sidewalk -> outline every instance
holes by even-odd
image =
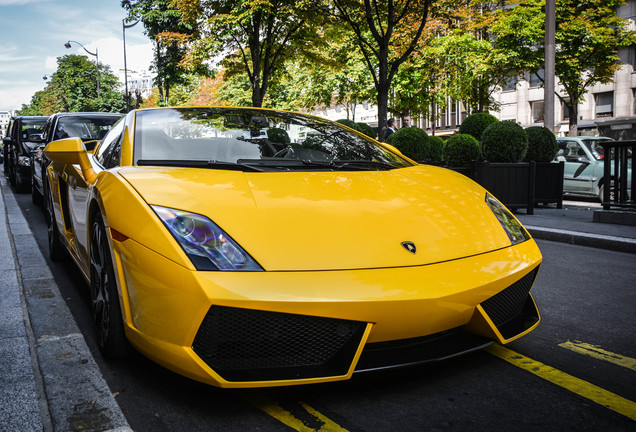
[[[0,174],[0,311],[0,419],[0,431],[47,431],[132,431],[109,389],[56,285],[49,268],[39,249],[26,221],[4,176]]]
[[[558,210],[554,207],[534,208],[534,215],[528,215],[523,212],[514,213],[516,217],[520,220],[535,239],[540,239],[567,243],[598,248],[632,253],[636,253],[636,226],[594,222],[594,213],[602,210],[601,204],[569,201],[564,201],[563,208]]]
[[[109,389],[56,285],[49,268],[37,245],[26,221],[4,176],[0,174],[0,311],[0,431],[100,431],[123,432],[132,431]],[[537,208],[534,215],[516,214],[535,238],[563,242],[592,247],[636,253],[636,226],[629,226],[592,222],[594,210],[601,210],[593,204],[565,203],[563,209],[549,208]]]

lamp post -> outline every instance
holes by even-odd
[[[98,51],[96,47],[95,53],[90,52],[89,50],[85,48],[82,44],[78,42],[73,40],[69,40],[68,42],[63,45],[68,49],[72,48],[71,47],[71,42],[75,43],[81,46],[88,54],[96,57],[97,89],[97,96],[99,99],[100,95],[100,77],[99,68]]]
[[[123,42],[124,52],[124,66],[125,88],[125,95],[127,111],[128,112],[131,110],[129,93],[128,92],[127,66],[126,47],[125,29],[133,27],[142,19],[140,17],[137,21],[131,24],[126,24],[124,19],[122,19]]]

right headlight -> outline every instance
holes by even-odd
[[[152,205],[152,208],[179,243],[192,262],[198,270],[245,271],[263,271],[262,267],[225,232],[207,217],[197,214],[175,209]]]
[[[486,193],[485,200],[488,205],[500,223],[511,241],[512,245],[518,244],[530,239],[531,237],[527,231],[518,221],[506,207],[493,197],[490,193]]]

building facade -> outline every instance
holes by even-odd
[[[578,129],[580,135],[606,136],[618,139],[636,139],[636,44],[618,51],[622,66],[615,74],[613,82],[605,84],[598,84],[589,88],[582,103],[578,107]],[[494,100],[499,104],[499,110],[490,113],[499,119],[515,121],[524,127],[543,125],[544,117],[544,89],[541,81],[535,74],[527,74],[521,79],[508,83],[494,93]],[[460,102],[448,100],[445,108],[436,109],[437,114],[434,120],[423,116],[413,118],[414,125],[425,129],[429,135],[449,135],[455,133],[463,121],[469,114]],[[332,106],[315,114],[334,120],[344,118],[353,118],[357,121],[377,126],[377,107],[366,103],[356,105],[354,110],[350,108],[348,117],[346,108],[342,106]],[[569,113],[559,98],[555,98],[555,135],[566,136],[569,132]],[[631,29],[636,31],[636,0],[628,0],[617,12],[619,16],[629,20]],[[561,94],[565,94],[560,87],[556,78],[557,91]],[[355,113],[355,118],[350,114]]]
[[[11,113],[8,111],[0,111],[0,138],[6,136],[7,130],[11,117]]]

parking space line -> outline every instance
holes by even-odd
[[[614,353],[601,349],[600,346],[588,344],[580,341],[569,341],[559,344],[559,346],[581,354],[587,355],[597,359],[603,360],[636,371],[636,359]]]
[[[275,400],[253,393],[248,394],[244,394],[243,398],[250,403],[281,422],[295,430],[301,432],[348,432],[347,430],[338,425],[330,419],[310,406],[302,402],[297,402],[294,410],[288,410],[284,408]]]
[[[488,352],[518,367],[534,374],[539,377],[612,410],[633,420],[636,420],[636,403],[578,378],[529,358],[522,355],[500,345],[494,344],[484,349]]]

